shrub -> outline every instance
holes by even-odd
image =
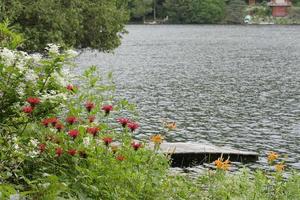
[[[58,46],[52,44],[47,47],[47,52],[44,56],[40,55],[31,55],[21,51],[2,48],[0,63],[1,82],[0,89],[2,97],[1,117],[0,144],[0,196],[5,198],[52,199],[62,198],[67,199],[166,199],[169,194],[164,192],[173,188],[168,174],[169,160],[167,156],[157,152],[158,142],[154,150],[148,147],[148,141],[134,142],[133,137],[139,126],[135,119],[135,107],[122,99],[118,101],[114,98],[114,84],[110,73],[105,79],[94,66],[84,72],[82,76],[67,76],[71,72],[65,72],[66,67],[74,65],[70,59],[74,52],[68,51],[61,52]],[[179,192],[171,195],[177,197],[184,195]]]

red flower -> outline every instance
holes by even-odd
[[[95,116],[89,116],[88,119],[90,123],[94,122],[95,120]]]
[[[70,124],[71,125],[79,121],[78,120],[77,118],[73,116],[70,116],[66,118],[66,122]]]
[[[112,144],[112,138],[111,137],[107,137],[102,139],[104,142],[107,147],[111,142]]]
[[[45,118],[47,119],[43,119],[42,122],[42,123],[45,127],[49,127],[48,126],[50,122],[49,119]]]
[[[79,135],[79,131],[77,130],[70,130],[68,133],[68,135],[74,139]]]
[[[116,156],[116,158],[118,161],[122,161],[125,160],[125,157],[121,155],[117,155],[119,156]]]
[[[29,97],[28,99],[27,97],[27,102],[33,107],[38,104],[40,103],[40,99],[36,97]]]
[[[136,150],[137,150],[142,147],[142,143],[134,142],[133,141],[131,145],[135,151]]]
[[[30,106],[26,106],[22,108],[22,111],[25,113],[29,114],[33,112],[34,108]]]
[[[73,156],[77,153],[76,149],[69,149],[68,152],[69,155]]]
[[[133,132],[140,127],[139,126],[138,124],[134,122],[131,122],[127,124],[128,128]]]
[[[117,119],[118,124],[119,123],[124,127],[126,127],[129,122],[130,124],[130,120],[127,118],[121,118]]]
[[[55,150],[56,155],[59,157],[63,154],[63,149],[61,147],[57,147]]]
[[[59,120],[55,117],[51,118],[47,118],[42,120],[42,124],[46,127],[50,126],[48,125],[51,124],[54,126],[55,126],[58,121]]]
[[[66,86],[67,90],[71,91],[75,91],[73,90],[75,89],[73,85],[69,84],[68,86],[67,84],[67,88]]]
[[[60,123],[56,123],[55,128],[56,128],[59,133],[64,127],[61,123]]]
[[[46,147],[46,144],[41,143],[40,145],[39,143],[39,149],[41,153],[45,151]]]
[[[87,132],[91,134],[95,137],[99,131],[100,129],[97,127],[89,127],[91,128],[87,128]]]
[[[53,118],[49,118],[49,122],[54,126],[58,123],[58,119],[55,117],[51,117]]]
[[[111,105],[104,105],[104,107],[103,105],[101,109],[104,111],[105,111],[105,115],[107,116],[113,109],[113,106]]]
[[[89,101],[85,103],[85,106],[88,112],[91,112],[92,109],[95,108],[95,104],[92,102]]]

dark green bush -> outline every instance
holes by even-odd
[[[0,3],[0,21],[7,19],[15,26],[17,31],[24,33],[25,41],[23,48],[32,51],[40,51],[49,43],[55,43],[70,47],[81,48],[86,48],[88,47],[102,51],[109,51],[119,46],[121,34],[124,30],[124,25],[127,21],[128,17],[126,10],[122,1],[114,0],[89,0],[85,1],[79,0],[38,0],[34,1],[22,0],[2,0]]]

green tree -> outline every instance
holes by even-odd
[[[210,23],[208,24],[214,23],[218,23],[224,18],[225,14],[225,4],[224,0],[193,0],[192,5],[192,22],[195,23]]]
[[[238,24],[243,23],[244,15],[244,11],[247,6],[245,2],[246,1],[240,0],[229,0],[229,1],[226,6],[226,13],[225,22],[228,23]]]
[[[145,19],[146,15],[152,12],[153,10],[154,3],[153,0],[131,0],[129,4],[130,13],[132,18],[143,18],[143,22]]]
[[[166,11],[167,16],[169,16],[170,22],[173,23],[191,23],[192,11],[192,0],[166,0],[164,4],[163,4]]]
[[[47,43],[59,43],[65,46],[72,46],[78,48],[86,48],[88,47],[102,51],[109,51],[117,47],[120,43],[121,33],[124,32],[124,25],[128,19],[126,8],[127,5],[125,0],[65,0],[37,0],[33,1],[23,0],[0,0],[0,20],[9,19],[11,23],[15,27],[17,31],[24,33],[25,41],[23,48],[32,51],[39,51],[45,47]]]

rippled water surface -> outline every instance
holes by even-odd
[[[113,71],[120,96],[124,96],[139,106],[142,128],[139,135],[150,135],[157,131],[157,127],[161,127],[161,119],[166,118],[177,122],[178,129],[167,137],[169,141],[185,141],[202,142],[234,147],[241,149],[258,151],[262,154],[270,150],[278,151],[289,156],[288,161],[290,165],[300,169],[300,26],[184,26],[178,25],[160,26],[128,25],[129,34],[124,36],[123,43],[113,54],[105,54],[85,51],[78,60],[82,70],[91,64],[99,66],[106,71]],[[259,160],[264,163],[264,159]]]

